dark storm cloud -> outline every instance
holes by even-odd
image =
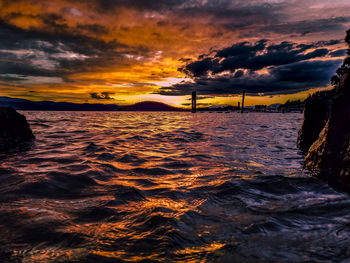
[[[342,43],[345,41],[342,40],[331,40],[327,41],[319,41],[311,45],[315,45],[313,46],[317,47],[330,46]]]
[[[42,32],[34,30],[24,30],[0,21],[0,74],[14,74],[26,76],[43,76],[48,77],[55,76],[62,77],[72,73],[97,70],[103,66],[112,64],[116,61],[122,59],[123,53],[116,51],[120,48],[127,49],[127,46],[119,44],[117,41],[106,42],[97,38],[86,36],[77,31],[62,29],[51,32]],[[103,31],[105,28],[94,25],[79,26],[83,30]],[[18,79],[5,77],[9,81],[15,81]],[[137,50],[129,50],[135,53],[140,52]],[[51,18],[56,20],[56,17]]]
[[[334,51],[330,53],[329,52],[329,56],[334,57],[342,57],[346,55],[347,51],[346,49],[342,49]]]
[[[255,1],[251,1],[247,3],[247,1],[217,0],[201,1],[203,0],[164,0],[156,1],[134,0],[90,0],[86,1],[80,0],[75,0],[85,4],[89,2],[91,6],[95,6],[100,13],[114,13],[123,8],[130,8],[145,12],[157,12],[159,13],[170,12],[165,15],[173,14],[177,17],[173,20],[167,20],[157,21],[157,26],[161,26],[178,23],[177,18],[181,19],[210,17],[207,24],[219,24],[226,29],[234,30],[258,24],[261,25],[268,25],[282,21],[284,16],[281,12],[288,7],[286,3],[270,3]],[[184,29],[191,25],[183,25]]]
[[[24,30],[8,24],[0,20],[0,49],[39,49],[49,53],[56,53],[60,52],[59,48],[62,44],[69,48],[75,52],[87,55],[94,55],[114,49],[114,48],[122,46],[115,41],[106,42],[99,39],[80,34],[80,32],[73,29],[69,30],[55,31],[51,32],[47,31],[43,32],[34,30]],[[45,41],[51,44],[46,46],[40,44]],[[90,27],[90,25],[86,25],[86,27]]]
[[[331,33],[339,31],[346,31],[346,23],[350,22],[350,17],[340,16],[342,17],[335,17],[324,19],[307,20],[303,21],[292,22],[276,24],[271,24],[261,29],[264,32],[272,32],[280,34],[285,34],[289,35],[292,34],[296,34],[305,35],[317,32],[331,32]]]
[[[328,49],[324,48],[319,48],[315,50],[308,52],[311,49],[321,45],[320,43],[307,45],[303,44],[299,45],[291,42],[283,42],[279,44],[269,44],[268,41],[263,39],[253,44],[246,42],[235,44],[230,47],[217,51],[213,57],[208,57],[188,64],[181,70],[192,77],[198,77],[205,76],[209,74],[216,74],[227,71],[233,72],[238,69],[246,69],[252,71],[260,70],[267,67],[283,65],[326,56],[328,53]]]
[[[198,9],[198,13],[203,13],[203,15],[209,15],[213,16],[212,22],[222,25],[224,29],[232,30],[233,31],[250,29],[248,28],[260,27],[263,25],[269,25],[279,23],[284,20],[284,16],[282,11],[286,8],[285,4],[281,3],[269,4],[263,3],[259,4],[244,6],[227,6],[223,5],[219,7],[210,7],[206,9]]]
[[[143,11],[181,11],[185,14],[204,13],[212,12],[211,13],[219,12],[229,14],[228,8],[232,7],[231,9],[233,10],[237,9],[232,6],[240,7],[242,9],[241,5],[245,3],[245,1],[235,1],[234,5],[233,4],[232,0],[211,0],[207,1],[197,0],[161,0],[157,1],[135,0],[87,0],[91,3],[94,3],[100,10],[105,11],[111,11],[118,8],[123,7],[132,8],[137,9]],[[256,5],[250,4],[244,9],[246,10],[245,15],[250,14],[257,14],[253,7]],[[272,5],[270,5],[266,4],[261,4],[257,5],[267,8],[271,8]],[[76,1],[85,3],[88,1],[81,0],[76,0]],[[231,16],[235,14],[231,14]]]
[[[273,93],[286,94],[317,87],[321,87],[326,86],[337,68],[341,64],[341,60],[324,60],[324,58],[339,55],[341,50],[330,52],[326,47],[338,44],[338,40],[325,41],[306,44],[298,44],[286,41],[278,44],[272,44],[267,40],[263,39],[255,43],[241,42],[220,50],[216,50],[211,56],[199,56],[199,60],[188,63],[185,67],[180,69],[188,75],[193,78],[193,82],[182,83],[167,87],[161,88],[160,94],[167,95],[179,95],[190,94],[191,91],[198,91],[199,94],[206,95],[214,94],[219,95],[235,94],[239,93],[243,90],[253,94],[260,94]]]
[[[260,75],[255,73],[254,72],[237,78],[226,78],[222,77],[214,78],[202,78],[198,79],[193,83],[187,83],[174,85],[170,87],[165,87],[161,88],[160,94],[167,95],[186,95],[191,94],[192,91],[196,91],[200,94],[205,95],[221,95],[238,94],[245,90],[252,95],[257,94],[288,94],[307,89],[326,86],[337,68],[341,64],[342,60],[321,61],[318,60],[314,61],[303,61],[277,67],[273,69],[267,74]]]
[[[57,72],[50,70],[45,70],[47,69],[37,67],[29,63],[4,62],[0,60],[0,74],[5,74],[3,75],[9,74],[13,74],[25,76],[38,76],[51,77],[58,76]]]
[[[100,99],[105,100],[114,99],[110,96],[115,94],[116,93],[106,92],[103,92],[99,93],[90,93],[90,97],[96,99]]]
[[[109,12],[109,13],[113,12],[117,9],[126,8],[131,8],[136,9],[142,11],[163,11],[172,9],[183,5],[187,3],[192,3],[194,0],[162,0],[158,1],[140,0],[70,0],[73,2],[79,2],[86,5],[86,4],[96,9],[96,11],[103,13]]]
[[[103,10],[110,10],[113,8],[122,6],[131,7],[143,10],[157,10],[168,9],[173,7],[178,6],[186,2],[190,2],[187,0],[166,0],[156,1],[134,0],[98,0],[94,2]]]
[[[295,84],[297,89],[298,84],[303,85],[303,88],[311,87],[324,86],[328,84],[331,76],[333,75],[336,69],[343,60],[316,61],[312,61],[300,62],[273,68],[270,72],[270,75],[281,83],[291,83]]]

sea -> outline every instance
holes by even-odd
[[[350,262],[350,196],[333,189],[326,183],[312,176],[303,169],[303,153],[296,148],[297,135],[304,115],[297,113],[249,113],[241,114],[237,112],[217,113],[163,112],[69,112],[23,111],[37,139],[30,147],[7,154],[0,155],[0,262],[255,262]]]

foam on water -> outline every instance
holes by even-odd
[[[122,262],[127,261],[146,262],[345,262],[350,256],[350,199],[348,195],[337,192],[324,183],[307,175],[302,169],[303,157],[296,147],[296,139],[302,116],[298,114],[231,113],[227,114],[213,113],[193,114],[189,113],[87,112],[25,112],[37,139],[32,148],[23,152],[0,156],[0,262]]]

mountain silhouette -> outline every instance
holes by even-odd
[[[184,109],[173,107],[169,105],[163,103],[151,101],[144,101],[146,102],[141,102],[131,105],[123,106],[122,105],[121,110],[128,111],[184,111]]]
[[[41,101],[32,101],[24,99],[13,98],[9,97],[0,97],[0,106],[12,107],[17,110],[30,110],[53,111],[185,111],[184,109],[173,107],[163,103],[158,102],[148,101],[138,103],[131,105],[122,106],[115,104],[95,104],[83,103],[85,104],[63,102]]]

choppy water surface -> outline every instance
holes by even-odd
[[[323,183],[302,172],[302,156],[296,147],[297,132],[303,116],[299,114],[271,114],[205,113],[201,114],[181,113],[162,113],[94,112],[90,113],[50,112],[25,112],[37,139],[35,145],[28,151],[8,156],[0,156],[0,262],[122,262],[127,261],[148,262],[346,262],[350,255],[350,197],[335,191]]]

